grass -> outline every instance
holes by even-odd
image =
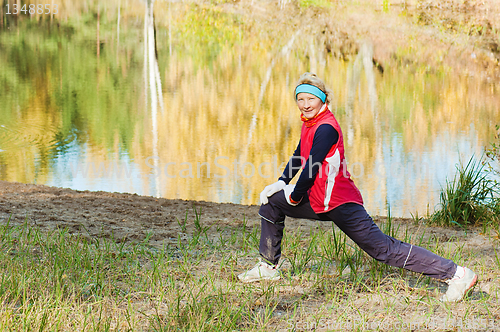
[[[461,317],[470,321],[483,318],[491,320],[498,316],[498,300],[485,294],[456,306],[439,303],[436,298],[441,284],[411,273],[378,263],[361,251],[338,229],[324,223],[308,230],[288,229],[283,244],[283,276],[280,281],[245,284],[239,282],[235,276],[253,265],[258,257],[259,226],[250,227],[245,220],[243,225],[216,229],[203,225],[200,210],[193,221],[185,220],[182,224],[193,223],[196,227],[187,239],[178,239],[177,244],[160,248],[151,247],[146,241],[134,243],[70,233],[63,228],[44,233],[26,222],[13,225],[9,219],[0,227],[0,331],[226,331],[243,330],[248,331],[324,329],[370,330],[400,324],[400,330],[410,330],[409,324],[428,324],[448,316]],[[453,246],[430,237],[414,236],[421,245],[451,258],[464,259],[475,257],[467,266],[481,270],[484,277],[492,280],[490,294],[498,293],[498,239],[490,237],[493,255],[480,256],[466,246]],[[408,229],[399,231],[400,225],[390,218],[380,227],[393,236],[411,241]]]
[[[431,221],[439,225],[454,225],[459,226],[489,224],[498,224],[500,219],[500,210],[499,191],[498,184],[494,181],[490,179],[485,171],[485,166],[483,162],[472,157],[466,165],[460,164],[457,168],[457,172],[453,180],[447,182],[440,195],[440,208],[431,215]]]

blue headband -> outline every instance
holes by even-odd
[[[308,84],[301,84],[296,87],[295,92],[295,96],[296,100],[299,93],[308,93],[313,95],[319,98],[324,103],[326,99],[326,95],[322,90],[315,86]]]

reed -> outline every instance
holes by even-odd
[[[477,160],[472,156],[465,165],[461,164],[457,168],[457,173],[452,181],[447,181],[440,195],[440,208],[432,214],[430,220],[439,225],[453,225],[462,227],[468,225],[478,225],[492,223],[498,223],[500,215],[500,207],[498,195],[499,189],[496,182],[490,179],[485,171],[485,166],[481,159]]]

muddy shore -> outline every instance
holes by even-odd
[[[244,225],[249,228],[260,225],[257,205],[244,205],[225,203],[158,198],[136,194],[83,191],[39,185],[0,181],[0,219],[4,224],[8,222],[12,225],[27,224],[45,231],[60,229],[67,229],[70,234],[77,234],[87,237],[95,237],[112,238],[119,242],[127,241],[140,242],[146,239],[151,246],[176,245],[179,235],[183,241],[194,233],[196,217],[203,226],[210,226],[208,233],[214,236],[224,229],[235,229]],[[437,238],[443,242],[450,240],[464,240],[466,236],[464,230],[438,227],[428,228],[408,218],[393,218],[393,223],[402,225],[417,233],[427,228],[425,237]],[[287,229],[294,230],[298,228],[307,229],[319,227],[331,230],[331,223],[310,220],[287,218]],[[377,224],[385,221],[386,217],[372,216]],[[479,234],[481,229],[471,230]]]

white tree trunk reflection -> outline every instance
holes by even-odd
[[[157,59],[154,20],[154,0],[146,0],[144,24],[144,45],[145,49],[144,54],[144,69],[145,91],[145,98],[146,110],[148,105],[148,93],[151,99],[151,117],[152,121],[153,149],[153,163],[155,167],[155,172],[159,167],[158,148],[158,124],[157,120],[158,104],[163,113],[164,106],[160,73]],[[153,174],[155,191],[155,196],[160,198],[160,188],[159,184],[160,174]],[[148,91],[148,84],[149,86],[149,94]]]

